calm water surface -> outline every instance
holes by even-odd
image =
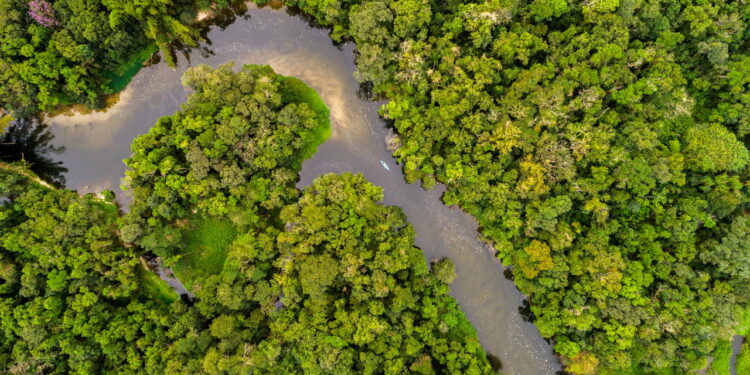
[[[332,135],[318,150],[317,154],[303,164],[299,187],[308,186],[315,177],[325,173],[350,171],[363,173],[366,178],[384,189],[385,203],[402,207],[417,232],[416,244],[423,250],[428,261],[447,256],[455,263],[458,276],[452,287],[452,293],[476,329],[485,349],[501,359],[505,374],[533,375],[554,374],[560,366],[550,347],[541,337],[534,325],[523,320],[518,310],[524,298],[503,274],[504,269],[492,254],[493,250],[477,238],[477,223],[459,208],[445,207],[440,200],[442,188],[424,192],[418,184],[405,184],[400,168],[385,147],[386,124],[378,117],[377,108],[382,104],[360,100],[358,96],[359,86],[353,77],[354,67],[353,44],[334,47],[326,31],[309,27],[303,19],[269,9],[251,9],[249,19],[240,19],[224,30],[214,29],[208,35],[214,55],[206,57],[194,52],[189,63],[183,59],[175,71],[162,63],[143,69],[121,95],[120,101],[107,112],[73,116],[59,116],[46,120],[56,137],[55,144],[67,146],[67,151],[58,157],[70,171],[66,176],[68,187],[83,193],[112,189],[124,203],[129,198],[118,189],[125,168],[121,160],[129,156],[132,139],[148,130],[157,119],[177,111],[187,95],[180,82],[181,75],[189,66],[204,63],[216,66],[232,60],[240,64],[268,64],[279,74],[298,77],[319,92],[331,111]]]

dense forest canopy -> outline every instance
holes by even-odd
[[[319,178],[301,194],[294,186],[300,164],[329,135],[329,112],[318,96],[298,80],[277,75],[268,66],[245,65],[236,73],[230,63],[216,69],[203,65],[187,70],[182,82],[194,91],[178,113],[160,119],[151,130],[134,141],[125,184],[135,193],[130,212],[123,219],[122,238],[162,257],[197,297],[194,307],[211,320],[210,334],[220,342],[206,351],[202,370],[211,374],[242,372],[281,373],[449,373],[474,374],[491,373],[491,368],[472,327],[447,291],[454,272],[448,259],[438,262],[431,274],[420,251],[413,246],[414,232],[400,208],[381,206],[382,191],[357,174],[329,175]]]
[[[110,201],[40,185],[32,173],[3,163],[0,167],[0,276],[0,368],[11,374],[50,373],[246,374],[255,373],[282,374],[317,373],[363,374],[488,374],[493,372],[471,325],[448,292],[448,284],[455,275],[450,260],[442,259],[429,269],[420,250],[413,246],[414,232],[400,208],[381,205],[382,191],[359,175],[347,174],[321,176],[294,202],[263,218],[263,225],[248,226],[228,248],[220,270],[193,283],[196,299],[189,302],[158,295],[163,283],[142,267],[144,250],[122,242],[117,231],[118,210]]]
[[[444,261],[430,273],[421,251],[413,246],[414,232],[400,208],[381,206],[382,189],[371,185],[360,175],[323,175],[306,188],[297,202],[286,206],[279,216],[285,229],[271,228],[255,229],[241,236],[230,246],[223,269],[209,293],[217,297],[211,302],[209,314],[220,314],[211,324],[211,333],[222,342],[206,352],[203,368],[210,374],[252,370],[272,374],[328,373],[345,374],[489,374],[493,372],[472,327],[448,292],[445,275],[450,276],[450,262]],[[197,293],[201,299],[207,289],[202,287]]]
[[[395,151],[410,182],[419,179],[429,188],[437,181],[448,184],[445,203],[459,205],[478,218],[485,236],[495,244],[501,261],[513,266],[517,286],[531,297],[531,307],[542,335],[553,338],[571,373],[621,372],[636,365],[654,369],[676,366],[683,371],[702,367],[718,342],[728,339],[738,321],[737,307],[748,304],[750,259],[746,209],[749,154],[745,142],[748,136],[750,93],[750,4],[733,1],[608,0],[598,1],[537,0],[533,1],[435,2],[415,0],[354,2],[290,1],[333,29],[333,38],[351,37],[358,45],[358,79],[373,83],[375,91],[391,100],[382,110],[399,134],[401,147]]]
[[[507,0],[469,1],[383,0],[349,1],[287,0],[286,4],[295,6],[332,30],[335,41],[352,39],[357,44],[357,78],[389,101],[381,110],[401,137],[396,154],[409,181],[421,180],[427,189],[439,182],[449,186],[443,201],[460,206],[478,219],[484,236],[496,246],[500,260],[513,267],[516,284],[529,298],[541,335],[552,338],[570,373],[584,374],[673,369],[680,373],[703,367],[735,330],[750,296],[750,255],[747,212],[750,120],[750,4],[743,1],[705,0]],[[205,248],[231,260],[229,249],[245,245],[251,231],[273,249],[285,228],[280,217],[300,196],[294,186],[300,155],[320,140],[315,107],[285,95],[284,81],[265,68],[244,68],[240,73],[203,67],[186,74],[185,83],[198,91],[178,114],[161,119],[150,133],[136,140],[127,183],[137,199],[121,230],[123,238],[158,254],[172,264],[190,269],[186,249]],[[165,50],[172,41],[190,45],[198,36],[189,25],[196,3],[144,2],[143,9],[111,1],[4,1],[0,1],[0,106],[24,114],[75,102],[96,106],[126,62],[153,43]],[[291,249],[266,252],[253,269],[253,281],[266,281],[263,299],[221,302],[269,312],[282,285],[269,274]],[[212,318],[210,298],[234,297],[208,266],[187,281],[202,288],[195,308]],[[207,222],[226,227],[223,237],[204,241],[187,235]],[[329,253],[324,261],[339,262],[340,253]],[[221,80],[239,73],[238,85]],[[226,317],[223,322],[236,327],[238,321]]]
[[[95,108],[103,105],[103,95],[121,90],[155,50],[158,45],[164,58],[172,62],[172,54],[169,49],[171,43],[195,45],[200,33],[190,26],[195,16],[195,9],[214,3],[204,0],[147,0],[134,2],[125,0],[31,0],[1,0],[0,5],[0,107],[25,115],[55,109],[58,105],[83,104]]]
[[[161,373],[173,355],[172,342],[201,328],[201,319],[178,300],[170,306],[146,297],[144,281],[136,277],[139,263],[135,249],[123,245],[117,234],[117,210],[114,205],[91,196],[80,197],[75,192],[45,187],[33,181],[31,173],[3,164],[0,168],[0,320],[0,368],[4,374],[22,374]],[[187,358],[178,358],[176,362],[188,362]]]

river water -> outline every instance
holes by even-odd
[[[47,119],[57,144],[68,149],[57,157],[68,168],[67,187],[83,193],[112,189],[125,204],[129,198],[118,188],[125,168],[121,160],[129,156],[132,139],[148,130],[159,117],[176,112],[187,95],[180,82],[181,75],[189,66],[204,63],[215,66],[231,61],[241,64],[268,64],[279,74],[298,77],[317,91],[331,110],[332,136],[319,148],[317,154],[303,164],[299,187],[309,185],[315,177],[328,172],[360,172],[373,183],[384,188],[385,203],[403,208],[417,234],[416,244],[424,251],[427,261],[446,256],[456,264],[457,277],[452,286],[452,293],[474,326],[485,349],[503,362],[503,371],[508,374],[538,375],[555,373],[561,368],[550,346],[541,337],[534,325],[525,321],[519,312],[524,298],[503,274],[504,268],[493,255],[493,250],[477,238],[477,225],[472,218],[457,208],[444,206],[440,200],[442,188],[426,191],[416,184],[406,184],[400,169],[385,146],[386,127],[376,111],[381,104],[360,99],[358,95],[359,86],[354,77],[354,45],[333,46],[326,30],[311,28],[302,18],[290,16],[282,10],[252,8],[247,18],[239,19],[224,30],[216,28],[208,33],[212,54],[192,53],[189,64],[183,57],[175,70],[162,63],[144,68],[120,95],[120,101],[106,112],[72,116],[59,116]]]

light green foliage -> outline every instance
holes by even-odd
[[[179,354],[153,350],[167,347],[202,323],[179,302],[169,306],[164,303],[176,300],[176,295],[155,276],[141,267],[134,249],[125,247],[116,236],[117,208],[90,195],[82,197],[71,191],[47,188],[31,180],[28,172],[17,173],[3,165],[0,169],[0,305],[0,366],[5,372],[23,374],[41,371],[57,374],[81,373],[162,374],[172,361],[183,364],[186,371],[190,371],[189,359],[180,356],[191,350]]]
[[[9,115],[5,115],[5,116],[0,117],[0,134],[3,134],[8,127],[13,121],[13,117]]]
[[[455,267],[449,258],[443,258],[438,261],[432,264],[432,271],[437,279],[446,284],[451,284],[455,280],[456,276]]]
[[[745,374],[750,373],[750,345],[746,341],[742,346],[741,351],[736,358],[736,364],[737,374]]]
[[[731,341],[723,341],[718,344],[714,350],[711,355],[712,359],[709,372],[713,375],[730,375],[730,361],[732,353]]]
[[[686,160],[691,166],[700,171],[705,172],[737,171],[745,167],[750,160],[750,154],[743,144],[736,139],[735,135],[721,125],[716,124],[712,124],[707,126],[697,126],[689,129],[687,133],[685,150]]]
[[[182,234],[179,250],[176,254],[178,259],[171,267],[177,276],[187,287],[191,287],[195,281],[210,275],[219,273],[222,269],[229,246],[237,235],[237,231],[230,220],[208,217],[189,217],[181,228]]]
[[[301,146],[301,150],[293,164],[294,170],[299,170],[303,161],[311,157],[315,154],[318,145],[322,144],[331,135],[330,120],[330,113],[328,108],[316,91],[297,78],[293,77],[282,77],[281,90],[284,102],[295,103],[305,103],[315,113],[317,124],[312,129],[302,132],[301,135],[304,144]]]
[[[533,0],[529,5],[529,14],[535,17],[536,20],[540,21],[555,17],[558,17],[568,11],[568,4],[566,0]]]

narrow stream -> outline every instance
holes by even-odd
[[[118,187],[125,170],[121,160],[129,156],[132,139],[148,130],[159,117],[175,112],[187,96],[179,80],[186,67],[202,63],[217,66],[231,60],[239,64],[269,64],[277,73],[298,77],[318,91],[331,110],[332,134],[329,140],[319,147],[317,154],[303,164],[299,187],[307,186],[315,177],[328,172],[361,172],[368,180],[384,189],[385,203],[402,207],[417,232],[417,245],[424,250],[427,261],[448,255],[455,263],[458,276],[452,287],[452,293],[478,332],[480,340],[487,351],[501,359],[505,374],[539,375],[556,373],[560,366],[549,345],[542,339],[534,325],[524,321],[519,311],[524,298],[503,274],[504,268],[493,255],[493,250],[477,238],[477,223],[458,208],[444,206],[440,200],[442,187],[426,192],[417,184],[406,184],[400,169],[385,146],[386,124],[378,117],[377,110],[382,103],[363,101],[358,96],[359,86],[354,78],[354,45],[333,46],[326,30],[312,28],[300,17],[292,17],[282,10],[250,9],[250,17],[238,20],[224,30],[214,29],[208,35],[212,56],[192,53],[190,65],[183,59],[175,71],[162,63],[143,69],[121,94],[120,101],[106,112],[72,116],[58,116],[46,120],[56,138],[55,143],[68,149],[58,157],[70,171],[66,175],[68,188],[84,193],[111,189],[117,193],[122,203],[127,204],[128,198]]]

